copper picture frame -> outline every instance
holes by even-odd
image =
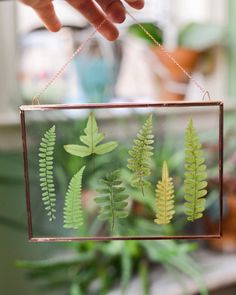
[[[168,240],[172,239],[179,240],[192,240],[215,239],[221,238],[223,234],[222,224],[223,222],[223,169],[224,137],[223,133],[224,125],[224,103],[221,101],[215,101],[177,102],[161,101],[154,103],[115,103],[93,104],[69,104],[47,105],[25,105],[20,107],[20,108],[22,139],[23,150],[24,170],[27,212],[28,232],[28,239],[32,242],[59,242],[82,241],[88,240],[97,241],[126,240]],[[219,141],[218,156],[219,160],[218,164],[219,172],[219,220],[217,234],[205,235],[185,235],[163,236],[130,236],[118,237],[114,236],[104,237],[100,236],[96,237],[46,237],[35,237],[33,231],[32,212],[30,192],[30,188],[27,145],[27,135],[25,115],[26,111],[72,110],[85,109],[113,109],[136,108],[174,108],[187,107],[191,108],[196,107],[202,107],[213,106],[217,106],[219,111],[218,130],[218,137]]]

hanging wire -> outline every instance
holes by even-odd
[[[92,39],[100,28],[104,25],[107,20],[108,19],[104,19],[90,34],[88,37],[77,49],[69,58],[66,62],[52,77],[41,91],[33,97],[32,102],[33,105],[38,104],[40,104],[40,97],[47,91],[50,86],[54,84],[57,79],[61,76],[68,66],[72,61],[84,48]],[[201,91],[203,96],[202,101],[206,101],[206,97],[210,100],[211,100],[210,93],[194,78],[180,65],[167,49],[163,46],[155,39],[153,35],[146,30],[143,25],[139,23],[137,19],[128,11],[127,12],[127,16],[128,14],[131,18],[140,28],[154,43],[154,44],[158,46],[173,63],[188,77],[190,81],[192,81],[197,88]]]

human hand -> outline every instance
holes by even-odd
[[[134,8],[138,9],[142,9],[144,5],[144,0],[65,0],[86,18],[93,26],[97,27],[100,25],[106,16],[107,20],[103,26],[97,30],[108,40],[112,41],[118,38],[119,33],[114,23],[121,23],[125,20],[126,14],[124,6],[121,1],[124,1]],[[21,0],[19,1],[33,8],[49,31],[55,32],[59,31],[61,27],[61,23],[56,14],[53,4],[53,0]]]

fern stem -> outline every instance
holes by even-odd
[[[95,155],[96,154],[92,153],[89,158],[91,162],[92,169],[95,170],[96,166],[95,168]]]
[[[114,203],[113,194],[113,190],[111,187],[110,191],[111,205],[112,220],[111,225],[111,230],[113,234],[115,223],[114,208]]]
[[[142,185],[141,188],[142,196],[145,197],[144,191],[144,187]]]
[[[194,164],[194,169],[195,167],[194,171],[195,179],[197,175],[197,168],[196,155],[194,151],[193,154],[193,155],[195,159]],[[198,200],[194,199],[194,205],[192,215],[192,221],[194,221],[194,215],[196,211],[196,201]],[[194,187],[194,193],[196,196],[197,192],[197,184],[195,180]]]

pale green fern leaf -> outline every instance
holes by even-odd
[[[64,209],[64,228],[73,229],[77,229],[84,224],[83,215],[81,201],[82,178],[85,167],[84,165],[78,172],[74,175],[69,184],[68,190],[66,194]]]
[[[55,188],[53,176],[53,171],[54,151],[56,139],[56,135],[55,126],[51,127],[44,135],[41,141],[39,149],[39,169],[40,183],[42,194],[42,198],[44,205],[46,211],[49,218],[49,221],[53,221],[57,217],[55,216],[56,210],[56,201]]]

